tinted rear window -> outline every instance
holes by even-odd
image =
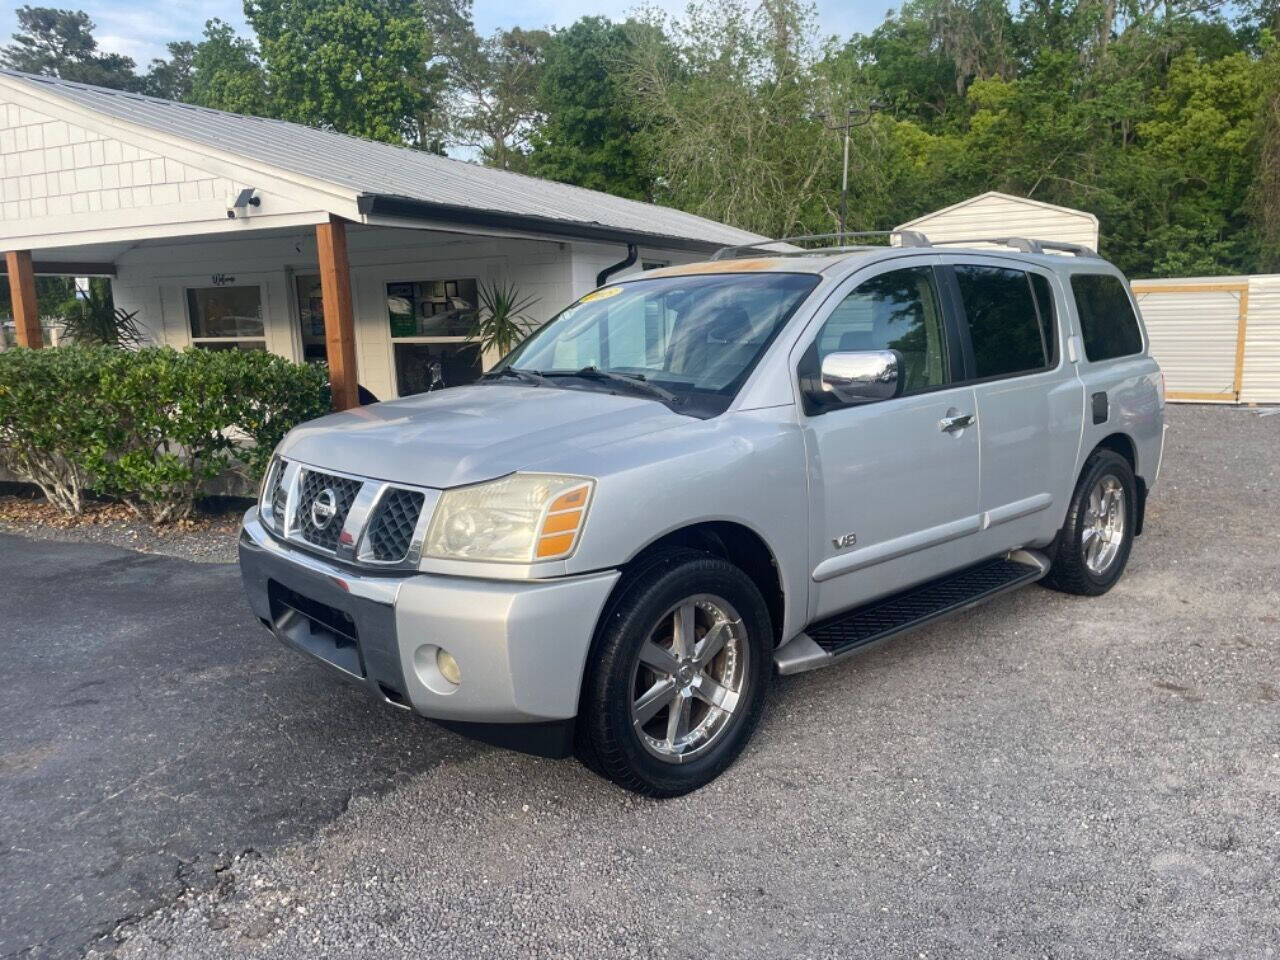
[[[1117,277],[1107,274],[1074,274],[1070,280],[1077,307],[1086,357],[1089,361],[1094,362],[1141,353],[1142,339],[1136,316],[1123,284]]]
[[[955,270],[970,334],[975,368],[974,375],[978,379],[1019,374],[1043,369],[1050,365],[1052,355],[1049,319],[1038,310],[1028,275],[1023,270],[975,265],[956,265]]]

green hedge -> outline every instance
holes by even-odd
[[[20,478],[39,485],[51,501],[70,514],[82,509],[85,490],[119,499],[156,524],[188,517],[203,486],[224,472],[234,468],[256,482],[276,444],[293,425],[328,412],[329,394],[324,369],[297,365],[263,352],[187,350],[182,353],[166,347],[131,350],[74,346],[48,350],[13,349],[0,353],[0,461]]]

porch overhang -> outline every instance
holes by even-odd
[[[509,235],[514,233],[535,238],[549,237],[623,244],[635,244],[700,253],[711,253],[725,246],[720,243],[611,227],[599,224],[530,215],[516,214],[424,201],[401,196],[362,193],[356,200],[363,223],[376,226],[381,221],[392,221],[403,227],[418,221],[422,226],[465,227],[472,231],[494,230]]]

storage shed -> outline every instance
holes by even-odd
[[[1097,217],[1086,212],[994,191],[990,191],[924,215],[899,226],[898,230],[912,230],[925,234],[932,242],[950,242],[986,237],[1003,237],[1014,236],[1040,240],[1078,244],[1096,251],[1098,247],[1099,225]],[[974,247],[986,246],[975,242]]]

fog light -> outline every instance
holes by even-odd
[[[441,647],[437,652],[436,658],[437,666],[441,675],[450,683],[456,686],[460,685],[461,677],[460,668],[455,658]]]

